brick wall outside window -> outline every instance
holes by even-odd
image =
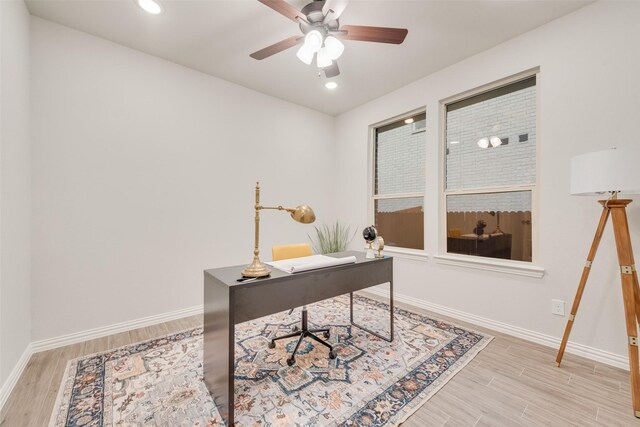
[[[383,195],[418,192],[424,192],[425,184],[426,143],[424,131],[415,132],[413,124],[408,124],[377,134],[377,157],[376,161],[377,175],[377,195]],[[414,199],[388,199],[379,201],[379,210],[385,212],[396,211],[423,205],[421,200]]]
[[[512,93],[467,106],[447,113],[446,139],[448,152],[446,156],[446,190],[457,190],[504,186],[511,186],[535,183],[536,163],[536,87],[532,86]],[[492,210],[531,211],[531,197],[523,197],[521,193],[507,193],[500,195],[484,195],[480,197],[449,198],[448,212],[459,211],[463,212],[484,211],[493,199],[494,204]],[[477,143],[481,137],[499,136],[502,140],[508,138],[507,144],[485,149],[480,148]],[[526,142],[520,142],[521,135],[526,135]]]

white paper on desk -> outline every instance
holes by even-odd
[[[340,258],[331,257],[323,255],[313,255],[311,256],[288,259],[276,261],[266,262],[268,265],[288,273],[295,273],[334,266],[348,264],[356,262],[356,256],[351,256]]]

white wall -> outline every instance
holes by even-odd
[[[315,208],[319,223],[335,219],[333,182],[334,136],[333,118],[68,28],[34,17],[32,21],[32,89],[33,253],[33,340],[39,340],[202,304],[203,269],[252,261],[254,185],[258,178],[262,184],[262,203],[292,205],[306,203]],[[269,211],[262,214],[261,245],[265,259],[270,259],[270,245],[306,240],[313,227],[296,223],[283,213]]]
[[[594,198],[569,196],[569,161],[573,155],[614,146],[635,146],[639,144],[637,124],[640,107],[640,55],[640,28],[637,24],[640,8],[638,2],[597,2],[566,16],[339,116],[336,123],[338,168],[337,179],[341,184],[338,194],[339,218],[348,223],[367,225],[368,131],[369,125],[423,106],[427,112],[427,196],[425,202],[426,251],[437,255],[440,233],[438,222],[441,215],[439,177],[443,168],[438,159],[439,132],[439,101],[446,98],[534,67],[540,67],[537,90],[539,95],[539,198],[537,224],[539,241],[538,264],[547,269],[543,280],[443,265],[431,259],[426,262],[404,259],[395,259],[396,291],[411,297],[543,334],[561,337],[567,319],[550,314],[551,298],[567,300],[567,312],[572,301],[601,210]],[[612,232],[609,226],[592,270],[592,274],[572,334],[572,341],[625,356],[627,343],[620,286]],[[640,250],[640,200],[629,207],[632,238]],[[363,247],[358,241],[353,247]]]
[[[4,384],[31,340],[30,279],[30,166],[29,127],[29,15],[23,0],[0,1],[0,148],[0,386]]]

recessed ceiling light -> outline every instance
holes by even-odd
[[[162,8],[159,2],[158,2],[154,0],[134,0],[137,5],[142,9],[148,13],[155,15],[162,13]]]
[[[336,88],[337,88],[338,84],[334,81],[330,81],[330,82],[325,83],[325,87],[332,90]]]
[[[409,124],[413,123],[414,122],[414,118],[408,118],[404,120],[404,123]]]

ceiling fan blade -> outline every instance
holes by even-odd
[[[323,68],[326,78],[331,78],[339,75],[340,74],[340,70],[339,69],[336,61],[333,61],[331,65],[327,67]]]
[[[257,0],[279,13],[295,22],[299,23],[299,20],[306,22],[306,16],[299,11],[284,0]]]
[[[348,4],[348,0],[326,0],[322,11],[325,16],[325,20],[333,20],[338,19]]]
[[[399,44],[403,43],[408,32],[408,29],[380,27],[347,25],[339,27],[348,33],[338,36],[344,40],[348,40],[365,41],[381,43]]]
[[[280,52],[297,45],[301,43],[305,39],[301,36],[293,36],[279,42],[262,49],[249,55],[254,59],[261,60]]]

